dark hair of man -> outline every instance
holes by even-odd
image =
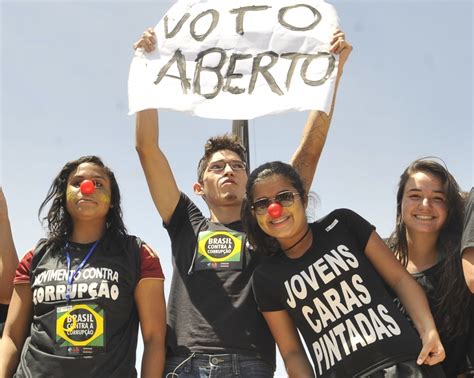
[[[232,134],[225,134],[223,135],[217,136],[209,138],[204,147],[204,155],[200,160],[198,164],[197,174],[198,178],[198,182],[202,183],[203,176],[206,169],[214,153],[225,150],[228,150],[236,153],[243,162],[247,163],[246,158],[246,149],[241,143],[239,139],[236,135]]]
[[[38,216],[41,220],[41,213],[50,201],[51,205],[47,214],[41,221],[47,223],[48,232],[46,245],[51,247],[55,250],[62,248],[69,240],[73,230],[73,226],[72,219],[67,210],[66,201],[67,185],[69,176],[80,164],[87,163],[93,164],[101,168],[109,178],[111,187],[111,201],[106,220],[106,229],[103,240],[119,240],[125,237],[127,233],[122,217],[121,200],[119,188],[114,174],[102,161],[98,156],[83,156],[78,159],[66,163],[54,180],[50,187],[46,197],[39,209]]]
[[[254,202],[253,192],[255,184],[262,180],[274,175],[278,175],[287,179],[300,195],[300,197],[306,201],[306,194],[302,180],[296,171],[291,165],[279,161],[275,161],[264,164],[253,170],[248,179],[246,186],[246,196],[242,204],[241,217],[244,229],[247,235],[249,243],[254,247],[256,251],[265,255],[274,255],[282,252],[278,240],[266,234],[259,226],[257,220],[252,211],[251,207]]]
[[[437,244],[437,250],[445,256],[439,279],[438,294],[435,314],[439,314],[436,319],[439,330],[442,335],[449,338],[465,333],[468,327],[467,311],[459,311],[459,303],[469,303],[469,294],[463,276],[459,251],[463,225],[464,201],[459,186],[454,178],[443,165],[433,160],[423,158],[414,161],[407,167],[400,177],[397,194],[396,227],[389,239],[388,243],[401,263],[406,267],[408,263],[408,247],[405,224],[402,218],[402,201],[406,183],[413,174],[420,172],[432,175],[439,178],[443,186],[446,199],[447,217],[438,237]]]

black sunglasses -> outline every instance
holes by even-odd
[[[291,206],[294,202],[296,196],[300,196],[300,194],[296,192],[287,191],[283,191],[279,193],[274,197],[270,198],[262,198],[254,202],[251,207],[256,213],[260,215],[264,215],[267,211],[268,207],[271,203],[275,202],[279,203],[282,207],[287,207]]]

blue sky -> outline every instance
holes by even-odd
[[[155,25],[171,5],[171,1],[2,1],[0,6],[1,42],[0,182],[7,197],[16,245],[20,256],[44,234],[37,217],[37,211],[53,178],[65,162],[86,154],[98,154],[115,171],[122,192],[124,215],[129,231],[147,241],[159,254],[167,277],[171,278],[171,268],[169,239],[153,206],[134,148],[134,118],[128,115],[127,85],[128,71],[133,54],[132,45],[146,27]],[[464,190],[473,186],[473,3],[469,1],[333,1],[348,39],[355,48],[345,68],[331,130],[313,186],[320,199],[317,211],[320,217],[341,206],[353,209],[375,224],[381,236],[388,236],[394,224],[396,186],[400,174],[409,162],[419,157],[433,155],[443,159]],[[182,190],[191,194],[195,176],[195,167],[207,137],[232,130],[229,121],[201,119],[165,110],[161,115],[161,141]],[[307,113],[300,112],[258,118],[249,122],[251,167],[270,160],[289,160],[298,143]],[[278,374],[284,374],[280,364]]]

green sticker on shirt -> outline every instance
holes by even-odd
[[[71,356],[78,355],[89,355],[103,349],[105,345],[105,327],[104,310],[99,308],[99,306],[94,304],[89,305],[83,304],[78,304],[71,306],[65,306],[57,307],[56,312],[56,339],[57,347],[61,352]]]
[[[202,270],[238,270],[242,269],[243,263],[243,234],[239,232],[221,231],[203,231],[199,233],[197,246],[198,251],[194,269],[197,271]]]

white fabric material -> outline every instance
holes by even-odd
[[[155,28],[158,49],[149,54],[138,48],[131,64],[129,79],[129,106],[131,114],[147,108],[173,109],[208,118],[231,119],[251,119],[259,116],[291,110],[317,109],[329,112],[337,68],[337,58],[328,52],[334,32],[339,25],[335,8],[323,1],[309,0],[298,2],[291,0],[182,0],[174,4]],[[286,54],[307,54],[292,57]]]

